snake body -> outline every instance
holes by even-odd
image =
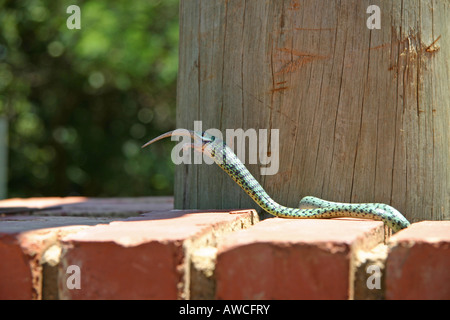
[[[309,196],[305,197],[300,201],[299,208],[292,208],[281,205],[273,200],[240,160],[228,146],[221,140],[204,133],[189,131],[190,135],[200,143],[190,145],[195,149],[206,154],[212,158],[217,165],[221,168],[265,211],[277,217],[300,219],[350,217],[377,220],[383,221],[388,226],[395,232],[405,228],[410,225],[409,221],[396,209],[386,204],[378,203],[368,203],[364,204],[344,203],[327,201],[314,197]],[[144,147],[162,138],[169,136],[170,132],[152,140],[143,146]]]

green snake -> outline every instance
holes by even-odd
[[[143,148],[161,139],[171,136],[190,136],[194,143],[186,145],[197,151],[205,154],[212,158],[261,208],[272,215],[283,218],[292,218],[296,219],[313,218],[321,219],[326,218],[348,217],[377,220],[382,221],[395,232],[408,227],[410,223],[398,210],[386,204],[378,203],[367,203],[363,204],[345,203],[327,201],[311,196],[304,197],[299,204],[299,208],[290,208],[279,204],[272,199],[225,142],[205,132],[200,133],[194,131],[181,129],[181,130],[170,131],[151,140],[142,146]]]

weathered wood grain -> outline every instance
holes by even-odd
[[[180,2],[180,52],[177,103],[177,127],[193,129],[194,120],[201,120],[205,129],[218,128],[225,134],[226,129],[279,129],[280,170],[277,175],[260,175],[260,165],[246,165],[276,202],[295,207],[302,196],[313,195],[330,200],[350,202],[383,202],[393,205],[413,221],[428,219],[450,219],[450,87],[449,83],[450,73],[450,1],[446,0],[356,0],[352,1],[324,0],[283,1],[279,0],[188,0]],[[219,208],[256,207],[250,198],[215,165],[179,165],[176,171],[175,206],[179,208]],[[381,29],[369,30],[365,24],[370,15],[365,12],[370,4],[381,8]]]

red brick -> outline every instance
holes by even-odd
[[[137,215],[143,212],[173,208],[173,197],[115,198],[111,199],[76,197],[49,197],[47,198],[15,198],[0,201],[0,208],[9,207],[34,208],[45,209],[33,213],[33,215],[9,214],[0,216],[0,299],[42,299],[42,273],[41,258],[46,249],[57,243],[60,236],[65,233],[78,231],[85,227],[71,227],[78,226],[95,225],[101,223],[106,223],[118,219],[111,218],[111,215]],[[59,210],[45,210],[46,207],[59,206]],[[98,218],[84,216],[98,215]],[[75,215],[80,217],[74,217],[69,215]]]
[[[412,225],[408,228],[394,235],[391,239],[389,245],[390,248],[386,268],[386,299],[441,299],[450,300],[450,221],[424,221]]]
[[[215,231],[242,219],[251,217],[253,212],[249,211],[245,214],[233,215],[228,212],[200,212],[172,211],[144,215],[107,225],[93,227],[79,233],[70,235],[63,239],[64,254],[61,260],[61,266],[60,291],[63,299],[173,299],[188,298],[187,262],[189,253],[194,242],[198,241],[205,245],[215,241],[214,236]],[[80,267],[81,273],[81,289],[67,289],[64,272],[69,265],[76,265]]]
[[[301,220],[279,219],[275,218],[262,221],[248,230],[238,231],[223,238],[218,252],[216,270],[217,285],[216,298],[221,299],[350,299],[350,274],[352,256],[358,248],[383,241],[384,229],[381,222],[349,219],[317,220]]]
[[[0,208],[5,207],[21,207],[36,208],[42,209],[33,213],[39,215],[64,216],[105,216],[109,217],[116,216],[120,216],[124,217],[133,216],[143,213],[160,210],[169,210],[173,209],[173,197],[150,197],[128,198],[96,198],[74,197],[58,197],[36,198],[15,198],[0,201]],[[48,207],[54,207],[51,209],[44,209]]]
[[[32,299],[36,294],[32,283],[31,258],[23,252],[23,251],[18,240],[13,236],[2,234],[0,238],[0,300],[11,299],[15,300]]]
[[[61,236],[71,232],[79,231],[85,227],[79,226],[83,224],[95,223],[99,219],[72,217],[63,217],[16,216],[10,217],[0,217],[0,300],[7,299],[40,299],[42,294],[41,290],[42,274],[41,275],[42,267],[40,263],[40,259],[47,248],[56,243]]]
[[[43,198],[39,197],[34,198],[13,198],[2,200],[0,202],[0,207],[25,207],[42,208],[56,205],[71,204],[83,202],[87,201],[88,198],[82,197],[45,197]]]

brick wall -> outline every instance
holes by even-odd
[[[77,198],[12,199],[0,201],[0,207],[22,207],[0,216],[0,299],[265,299],[450,299],[450,221],[422,221],[390,237],[382,222],[352,219],[310,220],[267,219],[260,222],[254,210],[234,210],[192,211],[173,210],[173,200],[167,197],[153,198],[89,199]]]

